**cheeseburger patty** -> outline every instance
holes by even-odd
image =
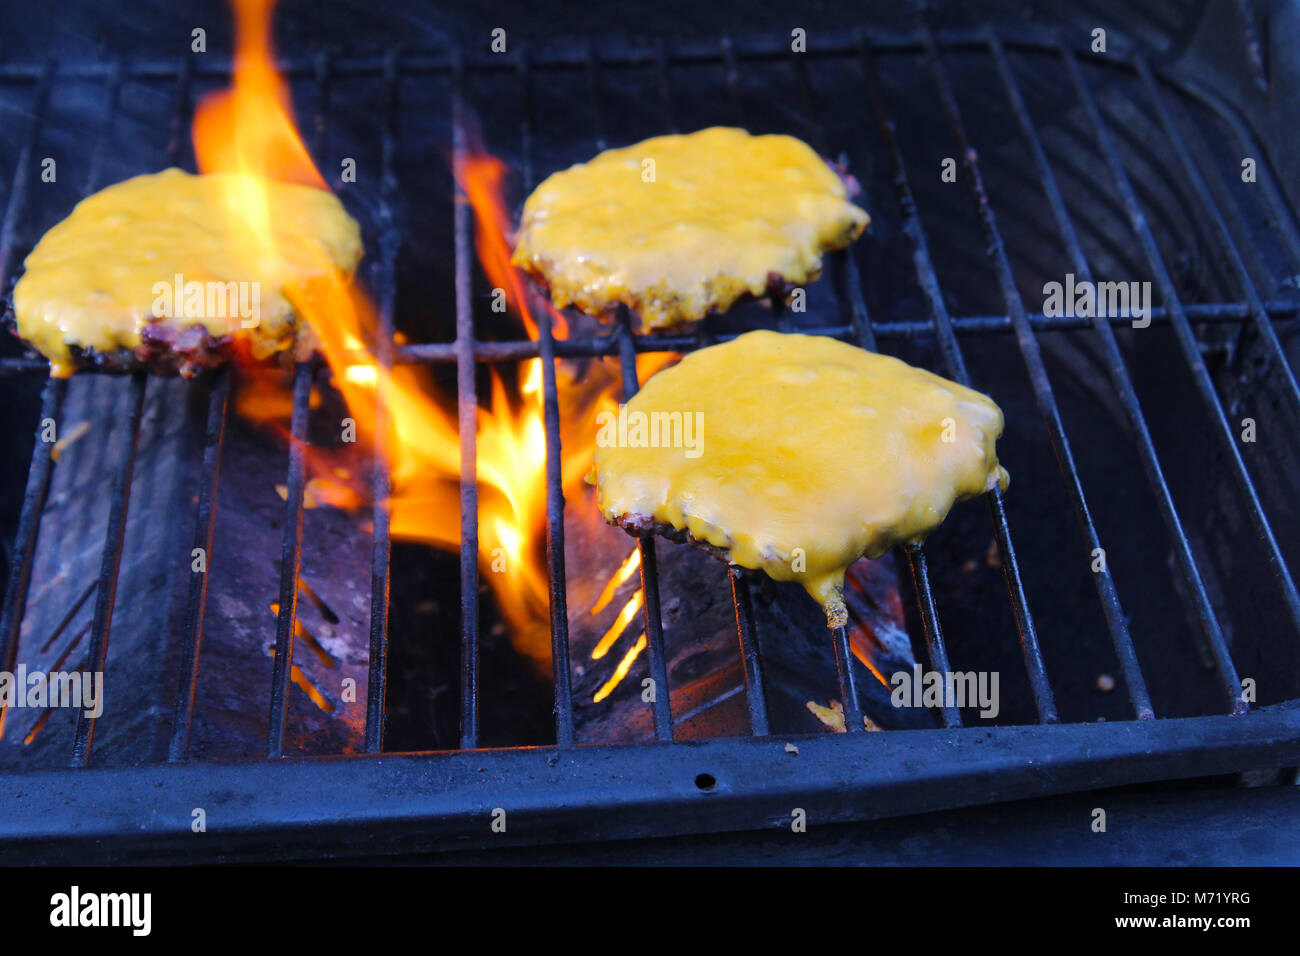
[[[314,187],[258,180],[237,174],[192,175],[175,168],[117,183],[81,201],[68,217],[48,231],[25,261],[25,272],[13,291],[16,334],[51,360],[53,374],[65,375],[86,364],[191,374],[199,368],[220,364],[238,347],[257,360],[311,351],[310,330],[294,315],[289,293],[334,271],[351,275],[362,255],[359,227],[331,193]]]
[[[738,566],[764,571],[776,580],[800,582],[823,607],[831,627],[847,623],[843,591],[846,568],[861,556],[878,557],[899,543],[923,538],[942,521],[955,501],[973,497],[1010,480],[997,459],[995,444],[1003,429],[1003,413],[989,397],[893,358],[868,352],[828,337],[756,331],[687,355],[680,363],[656,374],[616,415],[601,419],[592,474],[602,516],[634,534],[655,533],[692,542]]]
[[[820,276],[823,252],[845,247],[862,233],[870,217],[850,201],[845,181],[804,142],[785,135],[754,136],[741,129],[718,127],[687,134],[656,137],[625,148],[609,150],[546,179],[526,201],[512,261],[549,290],[554,303],[608,319],[619,302],[639,313],[643,330],[665,328],[726,310],[742,298],[785,293]]]

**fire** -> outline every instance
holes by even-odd
[[[312,333],[353,420],[358,442],[381,450],[390,468],[392,493],[388,503],[393,537],[453,549],[460,547],[459,438],[456,420],[437,400],[424,372],[415,366],[386,367],[375,357],[379,324],[372,303],[350,278],[335,271],[321,248],[319,280],[284,292]],[[543,667],[550,666],[549,600],[542,544],[546,530],[546,444],[542,405],[542,363],[534,358],[518,366],[515,401],[500,375],[493,374],[490,407],[478,409],[477,466],[480,496],[480,554],[484,573],[511,625],[515,646]],[[240,172],[226,198],[226,213],[237,217],[241,232],[249,236],[249,268],[277,253],[277,237],[294,224],[268,221],[267,183],[287,181],[327,188],[294,126],[287,84],[275,68],[269,35],[273,0],[235,0],[237,42],[232,86],[204,100],[195,114],[193,136],[200,172]],[[492,156],[476,154],[457,162],[456,178],[476,216],[476,246],[485,271],[534,340],[540,334],[523,280],[509,263],[508,217],[500,195],[506,168]],[[343,465],[338,452],[312,447],[308,457],[313,501],[356,507],[365,489]],[[268,385],[265,374],[250,372],[253,389],[239,394],[237,409],[264,421],[286,411],[284,391]],[[579,447],[565,459],[564,488],[576,492],[588,462]],[[561,339],[569,333],[563,315],[547,305],[553,335]],[[377,435],[377,402],[387,408],[387,432]]]

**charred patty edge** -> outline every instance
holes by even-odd
[[[762,573],[762,569],[751,568],[733,560],[730,550],[696,538],[687,528],[678,528],[670,523],[656,520],[653,516],[640,513],[626,513],[612,518],[602,514],[607,523],[619,527],[631,536],[641,539],[653,534],[678,544],[686,544],[723,561],[729,566]],[[828,628],[842,627],[848,623],[848,611],[842,596],[843,590],[842,586],[836,590],[834,597],[823,609],[827,617]]]
[[[294,319],[290,325],[291,332],[277,340],[272,353],[261,359],[253,358],[242,346],[251,339],[251,335],[227,334],[215,336],[201,323],[178,324],[170,319],[151,322],[142,327],[140,344],[134,347],[124,346],[105,351],[73,342],[65,342],[70,357],[65,363],[51,358],[20,333],[10,295],[5,301],[1,324],[26,347],[54,364],[65,364],[76,370],[92,370],[115,373],[148,372],[166,377],[192,378],[204,370],[222,367],[238,356],[242,362],[257,366],[286,367],[310,357],[316,349],[316,340],[309,326]]]

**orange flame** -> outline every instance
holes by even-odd
[[[372,303],[350,278],[337,270],[315,237],[293,233],[296,224],[270,221],[269,184],[278,181],[327,188],[295,126],[288,87],[275,67],[269,35],[274,0],[234,0],[237,35],[235,72],[231,88],[206,98],[195,112],[193,136],[200,172],[235,172],[224,212],[237,218],[240,233],[249,237],[249,271],[278,251],[286,235],[316,252],[318,278],[284,291],[300,319],[307,324],[347,406],[358,444],[308,450],[310,502],[352,508],[364,504],[369,492],[352,458],[357,447],[373,446],[385,456],[391,478],[391,536],[457,550],[460,545],[460,446],[457,420],[435,398],[426,374],[417,366],[384,367],[376,356],[381,326]],[[514,647],[544,669],[550,665],[549,599],[543,547],[546,531],[546,458],[541,359],[530,359],[516,367],[516,400],[498,374],[493,373],[490,406],[477,409],[477,471],[479,486],[479,549],[482,571],[510,625]],[[546,308],[554,338],[566,339],[570,331],[563,315],[541,296],[530,296],[527,284],[510,263],[509,217],[501,195],[506,169],[500,161],[480,150],[458,159],[453,173],[475,216],[476,250],[486,275],[535,341],[540,333],[534,308]],[[615,371],[596,362],[582,386],[572,382],[564,365],[556,368],[561,399],[570,407],[561,482],[567,495],[578,494],[594,448],[595,413],[614,404]],[[264,423],[287,415],[284,391],[268,382],[265,371],[244,369],[246,381],[236,399],[240,413]],[[644,647],[643,635],[598,694],[602,699],[618,685]],[[638,355],[637,370],[642,379],[676,358],[675,354]],[[630,561],[616,575],[620,584],[636,569]],[[630,602],[621,616],[626,624],[637,608]],[[323,403],[314,389],[312,408]]]
[[[519,273],[511,263],[511,251],[509,241],[509,220],[501,196],[506,170],[502,161],[490,155],[477,153],[464,158],[457,163],[456,178],[475,213],[478,227],[476,231],[476,251],[486,274],[496,288],[503,290],[507,302],[521,318],[530,339],[537,340],[540,333],[531,311],[525,285]],[[550,316],[553,337],[566,340],[569,330],[565,317],[548,302],[542,302]]]
[[[457,422],[434,398],[426,375],[417,366],[384,367],[375,355],[380,326],[372,304],[348,277],[333,267],[324,249],[312,242],[319,255],[318,279],[284,292],[314,336],[354,422],[359,444],[372,444],[384,454],[391,473],[391,535],[455,550],[460,544],[460,448]],[[523,401],[513,402],[500,376],[493,374],[491,406],[478,409],[477,466],[480,494],[480,553],[484,573],[511,625],[515,646],[542,666],[549,666],[549,604],[546,569],[541,555],[546,525],[546,446],[541,407],[542,363],[535,358],[519,366],[518,391]],[[287,85],[275,68],[269,37],[273,0],[235,0],[237,40],[232,88],[209,96],[195,113],[193,136],[200,172],[240,172],[226,205],[249,240],[250,265],[276,253],[277,236],[295,228],[292,223],[269,222],[268,183],[279,180],[326,187],[295,127]],[[457,165],[457,179],[477,218],[477,246],[485,271],[535,339],[538,333],[522,279],[509,263],[508,220],[500,195],[505,166],[491,156],[475,155]],[[355,504],[366,487],[332,489],[356,471],[340,467],[340,452],[313,447],[309,456],[314,501]],[[237,408],[262,420],[284,411],[283,398],[257,379],[259,392],[241,395]],[[581,454],[566,455],[565,486],[579,483],[586,465]],[[550,309],[553,334],[561,339],[569,333],[562,314]],[[377,402],[387,409],[387,431],[377,435]]]

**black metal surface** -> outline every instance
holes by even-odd
[[[278,757],[282,754],[297,621],[298,582],[301,566],[302,530],[306,477],[306,449],[312,370],[311,362],[299,362],[295,368],[293,382],[293,404],[287,474],[286,511],[280,563],[279,607],[276,618],[276,637],[272,675],[267,757]]]
[[[1158,501],[1162,518],[1175,547],[1175,558],[1191,592],[1196,611],[1207,638],[1215,649],[1216,659],[1222,660],[1225,647],[1223,635],[1192,553],[1186,532],[1176,510],[1135,390],[1109,323],[1095,318],[1093,324],[1103,348],[1115,390],[1120,396],[1140,453],[1145,473]],[[995,37],[991,42],[998,69],[1022,129],[1026,134],[1040,179],[1062,239],[1069,251],[1070,258],[1079,275],[1090,281],[1092,273],[1028,112],[1001,42]],[[1242,713],[1247,709],[1234,670],[1219,671],[1225,693],[1233,712]]]
[[[1039,344],[1041,334],[1093,328],[1164,524],[1189,602],[1204,631],[1229,712],[1246,713],[1239,675],[1113,329],[1128,318],[1055,318],[1026,309],[944,58],[957,51],[985,56],[1001,83],[1069,260],[1081,278],[1091,279],[1089,264],[1008,53],[1057,54],[1078,96],[1165,304],[1152,310],[1152,326],[1172,328],[1200,397],[1214,419],[1234,479],[1291,621],[1300,626],[1300,598],[1203,359],[1195,327],[1255,328],[1268,349],[1293,412],[1300,411],[1300,394],[1274,323],[1296,318],[1300,303],[1264,298],[1233,235],[1240,213],[1218,203],[1165,101],[1167,88],[1188,95],[1136,52],[1109,61],[1139,80],[1241,286],[1244,301],[1182,302],[1135,189],[1074,50],[1051,31],[1016,34],[920,29],[827,39],[804,57],[769,39],[576,45],[487,57],[478,52],[388,51],[379,57],[297,56],[284,64],[291,75],[316,80],[316,154],[325,150],[333,84],[350,77],[381,78],[379,228],[372,280],[380,318],[379,362],[455,365],[460,445],[460,753],[383,755],[391,565],[387,471],[379,455],[373,476],[369,677],[363,758],[274,761],[222,767],[186,763],[205,612],[206,575],[192,575],[169,768],[88,769],[64,791],[53,773],[10,774],[0,798],[0,854],[68,854],[94,836],[106,855],[180,852],[195,804],[222,814],[207,853],[269,853],[276,840],[291,840],[309,855],[330,855],[337,835],[372,841],[377,852],[406,839],[490,841],[487,814],[500,805],[511,815],[510,840],[559,840],[596,828],[609,837],[787,825],[793,806],[838,822],[1105,785],[1300,763],[1300,725],[1294,705],[1267,707],[1241,720],[1205,717],[1101,725],[965,728],[955,706],[940,709],[943,730],[866,735],[847,630],[830,634],[849,735],[799,739],[796,757],[774,739],[673,743],[656,544],[650,537],[639,541],[655,745],[573,749],[559,409],[555,360],[617,356],[626,398],[638,389],[636,355],[648,351],[689,351],[736,334],[703,326],[695,333],[635,336],[625,312],[612,334],[556,339],[547,309],[537,309],[538,340],[480,341],[474,326],[471,213],[460,188],[453,197],[455,340],[394,345],[400,251],[397,102],[402,79],[437,75],[451,82],[452,165],[459,171],[468,154],[466,89],[478,77],[505,72],[517,78],[524,105],[520,155],[526,187],[534,182],[535,88],[543,71],[585,73],[597,147],[606,145],[603,69],[641,67],[652,71],[664,132],[677,128],[672,71],[700,64],[720,65],[735,122],[747,120],[743,80],[752,64],[791,61],[810,142],[824,154],[832,151],[811,71],[827,58],[859,64],[892,178],[911,267],[929,316],[877,320],[868,314],[855,254],[835,254],[829,262],[839,325],[797,330],[837,336],[864,346],[933,338],[950,378],[970,384],[961,340],[1013,335],[1081,535],[1070,547],[1090,555],[1102,541]],[[547,462],[547,559],[557,748],[480,751],[480,685],[476,366],[541,358]],[[885,51],[916,55],[929,69],[973,199],[1006,315],[954,315],[933,257],[874,60]],[[185,140],[194,77],[222,78],[230,63],[215,55],[198,60],[0,66],[0,82],[33,85],[32,117],[0,227],[0,281],[12,270],[36,145],[55,78],[103,81],[110,124],[125,77],[174,80],[170,159],[176,161]],[[312,365],[296,368],[267,755],[280,758],[293,661]],[[1002,568],[1035,713],[1044,726],[1058,720],[1056,703],[1001,493],[988,497]],[[12,670],[40,516],[52,467],[49,443],[36,441],[0,624],[0,664]],[[135,378],[135,405],[117,467],[87,668],[104,668],[144,379]],[[730,579],[751,733],[758,739],[771,733],[750,576],[733,570]],[[1155,716],[1116,580],[1108,572],[1094,576],[1096,595],[1135,716]],[[221,374],[212,388],[195,520],[195,544],[210,553],[229,383]],[[938,609],[943,600],[920,546],[905,547],[930,669],[951,669]],[[1263,163],[1264,195],[1278,223],[1295,220]],[[93,720],[79,721],[73,764],[90,763]],[[0,359],[0,375],[38,372],[41,361],[22,355]],[[58,418],[63,382],[46,385],[42,418]],[[693,781],[705,773],[720,784],[703,793]],[[375,435],[388,429],[381,404]]]
[[[804,810],[809,826],[913,814],[959,806],[1096,788],[1109,776],[1136,782],[1203,776],[1300,761],[1300,706],[1263,708],[1249,718],[1253,733],[1243,738],[1244,719],[1229,717],[995,728],[982,731],[942,730],[780,739],[750,738],[656,744],[279,760],[267,764],[84,769],[85,784],[66,792],[51,771],[9,776],[0,862],[135,859],[170,861],[283,859],[288,847],[300,858],[349,857],[507,846],[521,843],[634,838],[683,833],[790,829],[795,810]],[[853,740],[871,740],[872,759],[845,759]],[[191,830],[193,807],[204,807],[209,830],[197,837]],[[504,810],[505,832],[491,826]]]
[[[924,30],[926,51],[944,109],[960,152],[991,256],[1002,296],[1014,326],[1017,342],[1028,370],[1040,412],[1048,428],[1054,451],[1067,484],[1080,528],[1086,555],[1091,557],[1101,546],[1097,530],[1091,518],[1078,471],[1036,338],[1029,326],[1024,307],[981,175],[977,153],[968,141],[953,87],[930,30]],[[1137,718],[1150,718],[1155,716],[1111,574],[1107,571],[1093,575],[1116,652]]]

